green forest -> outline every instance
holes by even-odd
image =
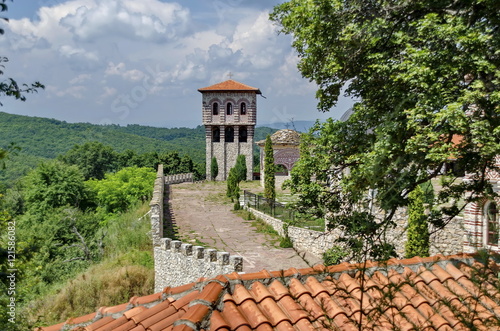
[[[4,149],[13,144],[15,148],[15,153],[10,153],[9,159],[5,161],[5,169],[0,169],[0,184],[10,186],[18,179],[41,162],[56,158],[78,145],[93,142],[98,142],[114,150],[116,154],[115,160],[128,160],[128,165],[145,166],[155,165],[165,161],[163,155],[170,153],[177,154],[174,158],[190,157],[196,169],[200,169],[200,176],[205,175],[205,129],[201,126],[194,128],[161,128],[149,126],[135,125],[120,126],[116,125],[98,125],[87,123],[70,123],[53,119],[16,115],[0,112],[0,148]],[[255,133],[255,141],[265,139],[267,134],[271,134],[277,130],[266,127],[258,127]],[[174,167],[165,166],[165,171],[170,174],[179,170]],[[255,157],[257,162],[258,148],[255,145]]]
[[[135,125],[96,125],[85,123],[69,123],[52,119],[14,115],[0,112],[0,254],[2,279],[0,305],[8,308],[10,284],[11,262],[15,263],[16,324],[7,323],[11,317],[4,309],[0,313],[0,325],[14,325],[20,330],[57,323],[71,317],[85,314],[103,305],[113,305],[125,302],[132,296],[152,294],[154,278],[151,240],[148,235],[150,225],[148,217],[143,217],[148,211],[158,164],[163,164],[165,174],[193,172],[198,180],[205,177],[205,140],[203,127],[169,129]],[[259,140],[277,130],[258,127],[255,139]],[[12,239],[15,239],[15,251],[11,250]]]

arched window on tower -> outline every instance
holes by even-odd
[[[219,115],[219,104],[216,102],[214,102],[212,106],[212,115]]]
[[[486,204],[484,212],[486,227],[486,244],[492,246],[498,246],[499,240],[499,227],[498,212],[497,207],[495,202],[491,201]]]
[[[234,142],[234,128],[232,127],[226,127],[225,130],[225,142]]]
[[[233,115],[233,106],[231,102],[228,102],[226,106],[226,115]]]
[[[246,115],[246,103],[244,102],[242,102],[240,106],[240,114],[242,115]]]
[[[212,142],[220,142],[220,131],[219,127],[216,127],[212,129]]]
[[[239,142],[247,142],[248,135],[247,128],[244,126],[243,126],[239,128]]]

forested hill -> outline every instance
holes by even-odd
[[[53,119],[16,115],[0,112],[0,148],[4,148],[12,142],[21,149],[18,156],[11,157],[12,166],[7,169],[10,174],[0,173],[0,177],[16,177],[25,173],[27,169],[33,167],[42,160],[55,158],[59,155],[65,153],[76,145],[80,145],[86,142],[97,141],[112,147],[115,151],[120,152],[131,150],[139,153],[154,152],[158,153],[176,151],[181,155],[188,155],[196,163],[205,163],[205,134],[202,125],[195,128],[161,128],[137,125],[120,126],[116,125],[99,125],[87,123],[70,123]],[[256,129],[255,140],[265,139],[266,135],[275,132],[274,128],[261,127]]]
[[[187,154],[196,162],[203,162],[205,158],[204,129],[200,126],[194,129],[186,128],[179,128],[171,129],[134,125],[123,127],[116,125],[98,125],[87,123],[70,123],[53,119],[16,115],[0,112],[0,147],[4,147],[12,142],[21,148],[22,153],[45,158],[54,158],[61,154],[66,152],[75,145],[91,141],[97,141],[110,146],[119,153],[129,149],[140,153],[151,152],[179,151],[180,154]]]

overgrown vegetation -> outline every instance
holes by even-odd
[[[31,328],[35,325],[56,323],[67,317],[94,311],[98,304],[117,304],[133,295],[149,293],[152,289],[153,265],[150,240],[147,235],[149,231],[149,223],[147,219],[138,220],[140,216],[136,213],[129,214],[137,205],[150,199],[156,172],[154,168],[126,167],[115,173],[107,173],[102,180],[94,179],[85,181],[84,172],[76,165],[70,165],[56,159],[41,164],[20,180],[17,185],[7,190],[5,196],[0,198],[0,229],[6,229],[9,223],[16,233],[11,235],[6,231],[0,231],[0,247],[15,250],[16,288],[16,324],[8,322],[9,316],[1,314],[0,325],[9,325],[11,330]],[[9,280],[2,276],[0,303],[5,306],[10,297],[5,294]],[[8,273],[7,263],[2,263],[2,274]],[[145,214],[148,208],[146,203],[138,212]],[[101,290],[104,296],[96,295]],[[108,300],[103,299],[109,293]],[[65,283],[72,279],[71,284]],[[69,300],[65,305],[63,300]],[[120,284],[127,286],[120,288]]]
[[[367,257],[384,260],[394,255],[393,243],[386,241],[384,233],[390,228],[397,209],[408,205],[409,195],[417,186],[441,176],[441,186],[428,219],[435,229],[440,229],[457,216],[468,202],[476,202],[485,197],[492,199],[499,197],[488,178],[488,172],[499,170],[495,163],[500,149],[500,58],[498,54],[500,36],[497,32],[500,20],[500,5],[498,1],[440,1],[422,0],[393,3],[389,1],[371,1],[368,7],[364,1],[319,0],[315,1],[290,0],[275,7],[270,18],[281,27],[281,32],[291,35],[299,57],[298,67],[304,77],[317,83],[318,110],[327,111],[336,104],[342,92],[357,100],[345,122],[332,119],[317,125],[301,138],[301,155],[292,172],[291,190],[300,195],[301,208],[320,217],[329,217],[331,226],[342,230],[347,245],[361,262]],[[380,212],[376,218],[366,198],[370,191]],[[460,171],[444,170],[451,159]],[[464,172],[471,174],[466,182],[458,179]]]

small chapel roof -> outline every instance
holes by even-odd
[[[278,131],[271,135],[271,140],[273,145],[299,145],[300,143],[300,134],[296,131],[289,129],[283,129]],[[255,143],[261,147],[265,145],[265,140],[262,140]]]
[[[217,92],[224,91],[252,91],[256,93],[257,94],[262,94],[260,90],[259,89],[230,79],[210,86],[198,89],[199,92],[208,92],[219,91]]]

